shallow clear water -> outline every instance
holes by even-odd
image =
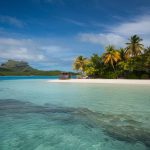
[[[0,80],[0,150],[76,150],[146,150],[150,149],[150,86],[140,85],[125,85],[103,84],[94,84],[52,83],[48,83],[46,79],[30,79],[24,80],[21,79],[17,80]]]

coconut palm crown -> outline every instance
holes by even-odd
[[[141,43],[142,39],[138,36],[136,35],[132,35],[134,36],[130,36],[132,37],[130,38],[128,43],[126,43],[127,46],[126,51],[126,55],[132,57],[138,56],[138,55],[142,54],[142,50],[144,49],[144,45],[142,44]]]
[[[78,56],[75,60],[73,65],[73,69],[79,71],[81,71],[83,73],[85,69],[87,61],[87,58],[86,58],[82,56]]]
[[[111,65],[115,71],[115,69],[114,64],[118,62],[120,60],[121,60],[120,54],[116,49],[115,51],[115,47],[112,45],[110,45],[104,49],[107,51],[103,54],[103,60],[104,64],[111,64]]]

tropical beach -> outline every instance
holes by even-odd
[[[109,1],[103,0],[14,0],[0,0],[0,150],[150,150],[150,15],[149,11],[150,7],[150,0],[130,0],[123,1],[113,0]]]

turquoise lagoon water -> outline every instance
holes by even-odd
[[[5,77],[5,80],[2,76],[0,79],[0,150],[150,150],[150,86],[140,85],[126,85],[104,84],[57,83],[48,83],[46,79],[40,77],[40,79],[29,79],[26,77],[22,77],[22,79],[18,79],[18,77]]]

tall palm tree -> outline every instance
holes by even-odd
[[[137,56],[141,54],[143,49],[144,49],[144,46],[145,45],[141,44],[142,39],[138,36],[136,35],[132,35],[134,36],[130,36],[132,37],[130,38],[128,43],[126,43],[127,45],[126,52],[127,56],[128,56],[132,57]]]
[[[73,65],[73,69],[79,71],[81,71],[82,75],[84,73],[87,62],[87,58],[86,58],[82,56],[78,56],[75,60]]]
[[[116,49],[115,51],[115,47],[113,45],[109,45],[109,46],[105,48],[106,52],[106,53],[103,54],[103,58],[104,64],[111,64],[111,65],[115,72],[115,69],[114,64],[118,62],[120,60],[121,60],[120,54]]]

